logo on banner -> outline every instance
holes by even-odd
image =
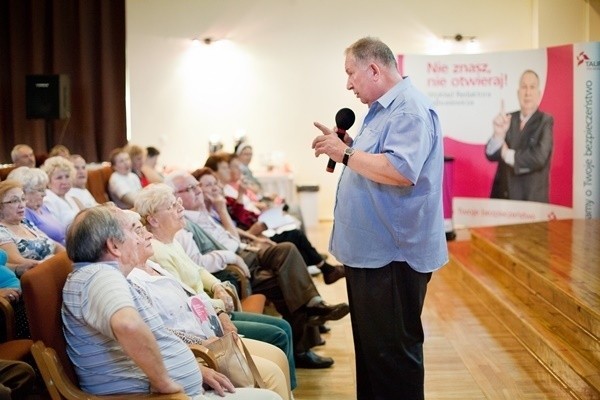
[[[585,64],[588,69],[600,69],[600,60],[590,60],[589,56],[584,52],[586,51],[581,51],[577,56],[576,58],[578,67],[583,64]]]

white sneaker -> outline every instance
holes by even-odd
[[[320,274],[322,273],[320,269],[315,265],[311,265],[309,266],[308,267],[308,271],[311,276],[315,276]]]

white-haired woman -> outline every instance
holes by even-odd
[[[232,331],[237,333],[237,328],[227,313],[232,312],[232,300],[223,287],[220,281],[209,273],[205,268],[194,263],[192,259],[188,257],[181,245],[174,239],[176,233],[184,227],[185,221],[180,199],[175,197],[171,188],[164,184],[150,184],[143,189],[137,197],[135,203],[135,209],[141,216],[148,231],[152,233],[150,259],[165,269],[176,281],[184,284],[197,294],[206,291],[213,296],[212,305],[216,310],[224,332]],[[271,370],[262,372],[261,375],[268,375],[273,377],[271,389],[281,394],[283,398],[288,398],[290,388],[289,369],[285,368],[287,372],[282,382],[277,376],[283,377],[284,373]],[[274,354],[266,347],[262,346],[254,350],[261,351],[259,355],[286,367],[287,361],[285,354],[281,352]],[[262,326],[250,330],[241,332],[248,337],[253,337],[250,333],[267,329],[263,323],[256,322]],[[271,369],[273,365],[263,367]],[[253,339],[262,340],[259,336]],[[165,301],[165,296],[159,296]],[[228,312],[219,312],[221,310]]]
[[[64,246],[66,231],[64,226],[55,216],[44,202],[44,198],[46,195],[46,188],[48,184],[48,177],[46,173],[38,168],[18,167],[9,173],[8,178],[19,182],[22,186],[26,203],[25,218],[31,222],[52,239]]]
[[[60,156],[47,158],[41,168],[47,174],[49,181],[44,202],[57,219],[63,224],[65,231],[79,211],[84,208],[79,201],[71,196],[67,195],[72,186],[72,180],[75,175],[75,170],[72,162]]]

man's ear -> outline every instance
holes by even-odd
[[[373,80],[377,81],[379,80],[381,76],[381,72],[380,68],[377,64],[373,63],[370,63],[368,69],[371,74],[372,74]]]
[[[108,238],[107,242],[106,243],[107,252],[117,258],[119,258],[121,255],[120,247],[122,243],[118,243],[114,238]]]

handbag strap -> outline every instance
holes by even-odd
[[[243,349],[249,367],[252,373],[255,382],[255,386],[266,390],[266,384],[262,378],[253,360],[249,351],[245,345],[242,340],[240,340],[238,336],[237,338]]]

